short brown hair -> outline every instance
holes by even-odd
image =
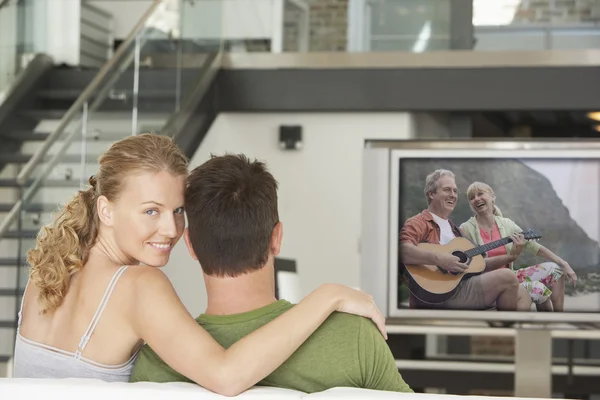
[[[252,161],[242,154],[228,154],[221,156],[213,156],[206,162],[192,171],[188,178],[185,194],[185,204],[188,221],[190,242],[206,275],[233,277],[262,268],[267,261],[269,254],[269,247],[274,226],[279,222],[277,199],[277,182],[267,169],[265,163],[256,160]]]

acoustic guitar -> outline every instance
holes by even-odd
[[[404,265],[409,279],[408,286],[411,293],[424,303],[437,304],[447,301],[454,295],[459,283],[463,280],[483,272],[485,268],[485,261],[483,254],[513,241],[509,236],[477,247],[469,240],[463,237],[457,237],[445,245],[425,243],[418,244],[418,248],[441,254],[451,254],[459,258],[460,262],[468,265],[467,269],[460,273],[450,273],[436,265]],[[526,240],[537,240],[542,237],[536,230],[531,229],[521,232]]]

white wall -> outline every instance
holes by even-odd
[[[122,39],[126,38],[136,24],[152,4],[154,0],[88,0],[87,3],[105,11],[113,15],[113,34],[116,39]]]
[[[0,105],[3,101],[4,97],[3,93],[8,91],[8,87],[14,78],[15,74],[16,61],[17,21],[17,6],[10,2],[0,13]]]
[[[177,19],[177,15],[179,7],[176,1],[168,2],[165,10],[156,14],[163,17],[154,25],[165,31],[173,30],[176,35],[181,29],[181,37],[195,39],[270,39],[276,36],[281,36],[283,27],[283,0],[204,0],[191,3],[187,2],[183,3],[181,26]],[[132,29],[152,3],[152,0],[88,0],[88,3],[113,14],[114,18],[114,36],[118,39],[124,39]]]
[[[81,8],[79,2],[60,1],[62,2],[54,2],[46,7],[47,13],[46,29],[47,34],[45,51],[53,57],[55,64],[64,63],[70,65],[79,65],[80,45],[80,28]]]
[[[259,39],[272,38],[274,22],[282,25],[280,31],[283,27],[283,0],[206,0],[191,4],[185,3],[182,26],[182,36],[192,38],[219,38],[224,37],[230,39]]]
[[[334,282],[359,287],[359,257],[362,150],[365,139],[406,139],[414,137],[413,117],[407,113],[358,113],[353,115],[345,113],[241,114],[222,113],[217,118],[191,162],[192,169],[206,161],[211,153],[238,152],[264,160],[279,183],[279,211],[284,230],[281,257],[297,259],[299,295],[304,296],[324,282]],[[177,246],[165,271],[169,276],[186,307],[194,315],[203,311],[206,301],[200,266],[189,257],[182,241]],[[299,151],[283,151],[278,148],[278,126],[296,124],[302,125],[304,148]],[[299,298],[289,298],[295,302]]]

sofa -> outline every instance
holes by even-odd
[[[227,399],[227,397],[216,394],[194,384],[184,383],[109,383],[97,380],[81,379],[44,379],[0,378],[0,399],[80,400],[84,399],[129,400],[135,399],[152,400],[200,400]],[[470,400],[480,400],[501,399],[497,397],[471,396],[461,396],[430,394],[416,394],[398,393],[339,387],[316,393],[308,394],[292,390],[269,387],[260,387],[256,386],[233,398],[243,400],[284,400],[301,399],[314,400],[345,399],[349,400],[360,399],[389,400],[393,399],[408,400],[455,400],[466,397]]]

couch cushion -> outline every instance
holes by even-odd
[[[102,399],[111,400],[131,399],[150,400],[201,400],[226,399],[227,397],[216,394],[194,384],[186,383],[152,383],[148,382],[132,383],[120,383],[116,382],[110,383],[98,380],[86,379],[46,379],[2,378],[0,382],[1,399],[30,399],[37,398],[47,400],[51,399],[62,400]],[[242,400],[273,400],[280,399],[285,400],[302,399],[306,393],[285,389],[266,387],[254,387],[234,398]]]

